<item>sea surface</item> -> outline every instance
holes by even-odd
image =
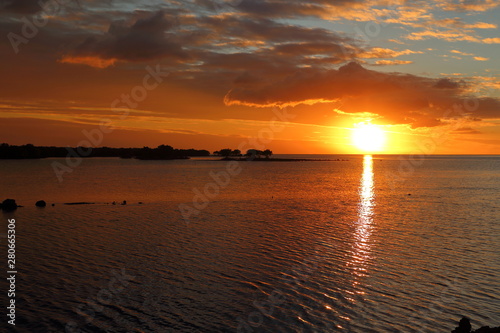
[[[2,257],[6,258],[7,219],[16,219],[16,326],[7,325],[5,313],[8,302],[6,278],[1,279],[2,324],[14,332],[418,332],[450,332],[463,315],[470,317],[474,328],[485,325],[500,326],[500,156],[375,156],[348,155],[284,156],[277,157],[331,159],[340,161],[273,162],[229,162],[203,158],[169,161],[140,161],[132,159],[96,158],[75,162],[60,183],[53,169],[54,163],[66,163],[64,159],[22,160],[0,160],[0,199],[13,198],[23,207],[11,213],[0,213],[3,222],[0,237]],[[35,201],[44,199],[49,204],[44,208],[35,207]],[[89,202],[93,205],[63,205],[72,202]]]

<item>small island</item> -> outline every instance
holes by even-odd
[[[268,149],[264,150],[252,149],[247,150],[245,154],[242,154],[240,150],[238,149],[233,150],[229,148],[225,148],[218,151],[213,152],[213,155],[220,156],[222,161],[251,161],[274,162],[290,162],[313,161],[349,161],[344,159],[315,159],[293,158],[271,158],[273,152]]]

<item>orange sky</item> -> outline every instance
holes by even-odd
[[[0,143],[75,146],[88,139],[84,133],[96,133],[103,120],[114,127],[96,142],[101,146],[153,146],[169,144],[175,147],[215,150],[227,147],[266,148],[278,153],[360,153],[352,139],[353,130],[361,121],[379,125],[387,133],[383,153],[471,154],[496,154],[500,152],[499,48],[498,19],[500,11],[497,1],[432,1],[410,4],[400,1],[344,1],[333,4],[318,0],[287,3],[263,0],[193,0],[180,3],[169,1],[71,1],[42,9],[36,0],[1,2],[0,29],[3,37],[0,47]]]

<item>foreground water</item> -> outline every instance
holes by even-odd
[[[500,251],[500,158],[491,156],[436,156],[417,161],[404,156],[315,156],[319,158],[349,159],[335,162],[242,162],[228,167],[235,172],[227,179],[221,176],[229,163],[199,159],[176,161],[146,161],[111,159],[86,159],[59,183],[51,166],[55,159],[32,161],[0,161],[0,198],[12,197],[25,207],[2,215],[5,231],[7,219],[15,218],[17,226],[16,332],[419,332],[448,332],[463,314],[469,316],[474,326],[500,324],[500,263],[498,255]],[[34,208],[34,201],[45,199],[50,205],[44,209]],[[65,206],[63,202],[88,201],[95,205]],[[210,199],[194,194],[208,190]],[[128,205],[111,205],[124,200]],[[2,237],[2,250],[6,252],[5,241]],[[220,176],[216,186],[214,175]],[[3,278],[2,291],[7,287]]]

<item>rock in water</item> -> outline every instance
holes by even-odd
[[[44,200],[41,200],[37,201],[35,205],[37,206],[35,207],[46,207],[46,202]]]
[[[18,207],[18,206],[14,199],[6,199],[2,202],[1,207],[1,209],[5,211],[13,211],[17,209]]]
[[[470,333],[472,328],[469,318],[464,317],[460,320],[459,324],[460,325],[451,332],[453,333]]]

